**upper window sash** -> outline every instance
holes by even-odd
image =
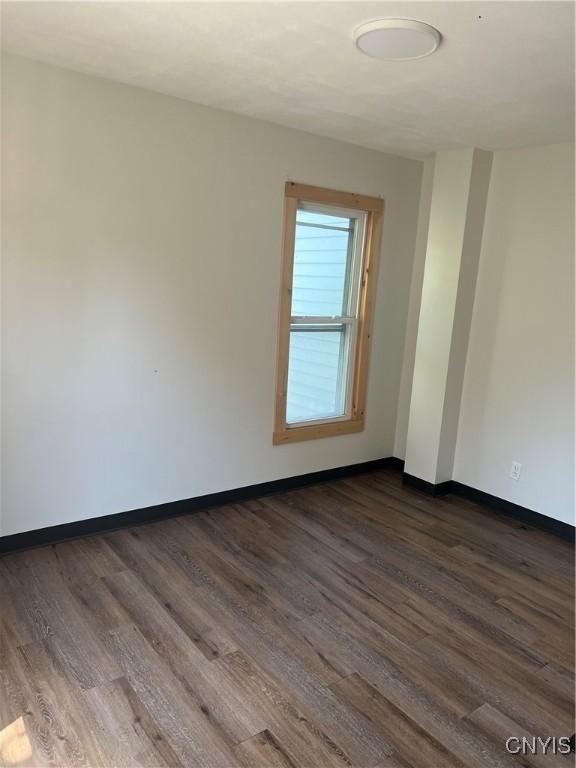
[[[333,205],[313,203],[298,200],[296,214],[296,227],[309,227],[313,230],[337,231],[350,233],[354,235],[348,239],[348,257],[346,261],[346,272],[343,289],[343,300],[340,312],[325,316],[337,318],[356,317],[358,312],[359,296],[359,285],[365,241],[367,215],[365,211]],[[348,226],[329,223],[322,224],[312,221],[301,220],[307,213],[323,215],[354,222]],[[292,318],[307,317],[317,317],[319,316],[293,312],[297,293],[294,289],[292,300]],[[293,253],[293,265],[295,256]]]

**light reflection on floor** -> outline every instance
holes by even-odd
[[[22,716],[11,723],[0,731],[0,764],[10,766],[17,766],[30,758],[32,754],[32,750],[30,742],[27,735],[25,726]]]

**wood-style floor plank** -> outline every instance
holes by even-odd
[[[574,728],[574,549],[566,542],[453,496],[433,499],[403,485],[396,472],[379,471],[149,524],[5,556],[0,561],[0,765],[117,768],[497,768],[568,766],[567,756],[509,755],[504,744],[509,736],[570,736]]]
[[[247,768],[296,768],[297,764],[292,759],[270,731],[265,730],[255,736],[236,746],[236,753],[240,760],[241,764]]]
[[[505,742],[512,735],[519,740],[525,737],[531,741],[536,734],[523,728],[506,714],[488,704],[483,704],[480,708],[469,715],[466,719],[491,739]],[[542,751],[530,754],[530,759],[527,764],[536,768],[569,768],[574,762],[571,755],[558,753],[554,754],[550,748],[546,753]],[[517,749],[518,745],[516,741],[513,745],[513,749]]]

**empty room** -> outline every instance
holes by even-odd
[[[2,1],[1,135],[0,767],[9,768],[566,768],[574,765],[575,286],[574,187],[575,4],[571,2],[312,2],[44,1]]]

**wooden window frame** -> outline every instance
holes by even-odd
[[[360,432],[364,429],[368,368],[377,280],[384,203],[383,199],[290,182],[286,182],[285,189],[282,265],[279,308],[275,409],[273,444],[278,445],[307,440]],[[331,205],[338,207],[359,210],[366,213],[366,234],[360,282],[360,289],[357,322],[358,327],[355,353],[350,417],[346,419],[326,422],[312,422],[308,425],[288,426],[286,420],[289,342],[291,321],[292,289],[296,218],[299,201],[305,203]]]

